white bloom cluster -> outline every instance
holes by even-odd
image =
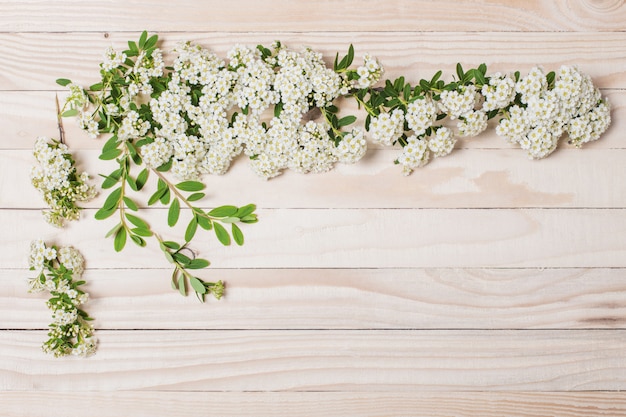
[[[447,155],[453,150],[456,140],[454,136],[454,132],[450,129],[446,127],[439,127],[436,131],[434,135],[429,139],[428,144],[429,149],[431,150],[436,157],[439,157]]]
[[[572,66],[562,66],[555,76],[552,89],[548,78],[540,68],[535,67],[515,84],[515,91],[520,94],[521,105],[514,105],[509,108],[505,117],[501,119],[496,129],[497,134],[507,137],[510,142],[517,143],[526,150],[530,158],[542,158],[554,151],[560,138],[564,133],[568,133],[571,143],[578,147],[585,143],[598,139],[610,124],[610,108],[607,102],[602,99],[600,91],[594,87],[590,77]]]
[[[50,210],[44,211],[44,217],[48,223],[59,227],[63,225],[63,220],[75,220],[79,218],[79,208],[75,203],[79,201],[87,201],[93,198],[96,193],[95,188],[87,183],[89,176],[86,172],[78,175],[71,155],[67,146],[48,138],[41,137],[36,140],[34,148],[34,155],[39,165],[32,168],[31,173],[31,181],[33,185],[42,195]]]
[[[413,169],[420,167],[428,163],[430,155],[428,142],[425,139],[412,135],[407,140],[407,145],[403,147],[401,155],[398,157],[397,161],[403,168],[403,175],[409,175]]]
[[[321,172],[332,168],[335,162],[354,162],[365,154],[366,144],[361,131],[342,134],[346,142],[340,141],[337,148],[327,132],[331,128],[324,124],[302,123],[303,115],[312,108],[329,106],[338,96],[347,92],[348,80],[325,65],[322,55],[308,48],[296,53],[275,42],[268,54],[242,46],[236,46],[228,52],[228,64],[206,49],[184,42],[176,48],[178,55],[174,62],[174,71],[165,91],[150,101],[155,139],[142,147],[141,152],[147,165],[157,167],[172,159],[172,172],[180,179],[194,179],[205,173],[222,174],[227,171],[233,159],[243,152],[250,157],[253,170],[263,178],[272,178],[288,167],[301,172]],[[371,79],[383,70],[370,56],[364,65],[372,71]],[[134,130],[128,137],[144,134],[136,125],[136,119],[131,119]],[[272,118],[267,117],[267,109],[279,107]]]
[[[372,117],[369,126],[369,131],[372,136],[373,141],[388,146],[390,146],[400,138],[404,132],[404,127],[405,117],[404,112],[400,109],[395,109],[388,113],[382,113],[376,117]]]
[[[466,86],[461,86],[454,90],[449,91],[447,90],[442,91],[440,95],[439,106],[440,110],[448,115],[453,120],[463,116],[473,111],[479,96],[475,86],[470,84]]]
[[[416,100],[408,104],[407,109],[407,113],[405,117],[409,128],[418,136],[425,134],[426,130],[432,126],[438,113],[436,105],[430,97],[424,97],[426,98]]]
[[[88,356],[95,352],[97,342],[93,334],[94,329],[88,322],[89,316],[79,308],[89,300],[89,295],[79,289],[80,279],[84,270],[84,260],[81,254],[73,247],[62,247],[58,249],[53,246],[47,246],[42,239],[31,242],[28,264],[31,270],[38,271],[38,276],[29,280],[30,292],[48,291],[52,297],[47,303],[48,308],[52,311],[52,322],[49,326],[48,339],[41,348],[47,353],[51,353],[58,357],[70,354],[81,356]]]
[[[365,63],[357,68],[357,73],[359,77],[356,81],[356,88],[369,88],[376,84],[380,79],[384,71],[383,66],[379,63],[377,59],[373,57],[369,54],[365,54],[363,59]]]

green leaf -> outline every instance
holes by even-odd
[[[203,282],[199,279],[195,277],[191,277],[190,280],[191,287],[193,288],[196,293],[201,294],[205,294],[207,291],[206,287],[205,287]]]
[[[181,295],[186,296],[187,296],[187,292],[184,277],[184,275],[181,275],[178,279],[178,288]]]
[[[102,148],[103,153],[114,149],[118,147],[119,143],[118,140],[118,136],[114,135],[106,141]]]
[[[131,199],[125,196],[124,198],[123,196],[123,200],[126,206],[127,207],[131,210],[136,211],[138,210],[138,207],[135,202]]]
[[[192,260],[188,263],[186,267],[189,269],[202,269],[207,267],[210,265],[209,261],[205,259],[198,258]]]
[[[159,189],[154,193],[152,195],[148,201],[148,205],[150,206],[154,204],[158,201],[160,200],[160,199],[165,193],[165,192],[169,190],[167,188],[163,189]]]
[[[72,81],[68,79],[60,78],[56,80],[56,82],[57,84],[64,87],[72,83]]]
[[[100,82],[95,84],[94,84],[89,87],[89,90],[92,91],[99,91],[103,89],[104,87],[102,83]]]
[[[233,238],[237,244],[238,245],[240,246],[244,244],[244,236],[240,228],[234,223],[232,224],[231,225]]]
[[[235,214],[236,217],[242,218],[247,216],[251,214],[255,211],[256,207],[256,205],[252,204],[248,204],[248,205],[240,207]]]
[[[141,247],[145,247],[146,245],[146,243],[144,239],[138,235],[130,234],[130,237],[132,241],[136,244]]]
[[[146,183],[149,175],[149,171],[147,169],[143,169],[138,175],[135,182],[136,182],[137,190],[141,190]]]
[[[136,227],[129,230],[133,233],[140,236],[149,237],[153,235],[153,233],[151,230],[144,228],[140,227]]]
[[[461,81],[464,77],[465,74],[464,74],[461,63],[457,63],[456,67],[456,71],[459,81]]]
[[[132,52],[138,52],[138,49],[137,44],[133,41],[128,41],[129,50]]]
[[[125,216],[128,220],[130,222],[135,226],[139,228],[150,229],[150,227],[147,222],[140,218],[136,216],[129,213],[125,213]]]
[[[155,47],[158,41],[158,36],[156,35],[152,35],[145,43],[144,48],[149,49]]]
[[[114,235],[119,229],[123,226],[122,223],[118,223],[117,225],[110,230],[109,230],[105,236],[105,238],[107,238]]]
[[[101,186],[103,189],[107,189],[113,187],[119,180],[121,176],[121,169],[117,169],[107,176],[103,178],[105,178]]]
[[[194,216],[189,223],[186,230],[185,235],[185,241],[188,242],[192,240],[196,232],[198,224],[198,221],[196,220],[196,216]]]
[[[171,241],[163,241],[162,243],[161,241],[161,246],[162,250],[170,249],[174,250],[178,250],[182,247],[177,242]]]
[[[237,217],[224,217],[226,218],[221,218],[219,221],[222,223],[228,223],[226,224],[236,223],[240,221],[241,220]]]
[[[78,115],[79,113],[80,112],[76,109],[68,109],[61,114],[62,117],[73,117]]]
[[[357,120],[356,116],[350,115],[339,119],[337,123],[338,127],[342,127],[347,126],[353,123]]]
[[[193,193],[187,197],[187,201],[192,202],[200,200],[204,198],[206,194],[202,193]]]
[[[178,288],[178,276],[180,272],[178,268],[175,268],[173,272],[171,281],[171,285],[174,290],[177,290]]]
[[[106,151],[102,153],[99,157],[99,159],[104,160],[112,160],[116,158],[122,154],[122,150],[116,148],[109,151]]]
[[[115,208],[118,204],[121,198],[122,194],[122,188],[118,187],[110,193],[108,197],[106,199],[102,207],[104,209],[110,209]]]
[[[173,162],[172,163],[172,159],[169,160],[169,161],[162,165],[157,168],[157,171],[162,172],[166,172],[170,170]]]
[[[161,197],[160,196],[160,201],[163,205],[167,205],[169,203],[171,195],[170,192],[169,187],[168,190],[167,188]]]
[[[208,212],[208,215],[214,217],[230,217],[236,214],[238,210],[239,209],[235,206],[230,205],[226,205],[215,208]]]
[[[94,216],[95,219],[99,220],[103,220],[109,217],[114,214],[117,210],[117,206],[112,208],[102,208],[97,211]]]
[[[241,219],[241,220],[243,223],[250,224],[258,222],[258,219],[256,214],[251,214],[242,218]]]
[[[178,198],[175,198],[172,202],[168,211],[168,224],[171,228],[172,227],[177,223],[180,213],[180,204]]]
[[[228,233],[224,227],[220,224],[215,222],[213,226],[216,236],[221,243],[225,246],[231,245],[230,244],[230,237]]]
[[[185,255],[179,252],[175,252],[177,253],[172,254],[174,260],[182,265],[183,265],[186,269],[188,264],[192,261],[192,259]]]
[[[348,67],[352,64],[354,57],[354,48],[352,44],[350,44],[348,52],[348,56],[347,63],[346,67]]]
[[[191,192],[199,191],[205,188],[205,186],[203,183],[196,181],[184,181],[177,184],[176,183],[176,188],[181,189],[179,190]]]
[[[147,31],[143,31],[139,39],[138,45],[140,49],[144,49],[147,38]]]
[[[442,72],[440,69],[433,77],[430,82],[431,85],[433,85],[438,81],[442,74]]]
[[[114,243],[114,247],[115,251],[120,252],[125,246],[127,237],[127,233],[126,229],[122,228],[118,230],[119,231],[115,234]]]
[[[201,227],[205,230],[211,230],[212,228],[212,221],[203,215],[198,215],[200,216],[195,216],[197,217],[197,221],[200,227]]]

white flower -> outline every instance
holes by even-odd
[[[466,86],[460,86],[455,90],[450,91],[444,90],[440,95],[440,100],[438,103],[441,111],[449,115],[451,119],[457,118],[473,111],[478,97],[478,94],[474,85],[470,85]]]
[[[400,109],[395,109],[390,113],[382,113],[376,117],[372,117],[370,122],[369,129],[373,140],[378,143],[388,146],[390,146],[401,137],[404,131],[404,112]]]
[[[334,151],[335,154],[340,162],[352,164],[357,162],[365,155],[367,148],[367,144],[362,130],[354,128],[351,132],[345,135]]]
[[[436,130],[434,135],[429,139],[428,143],[428,147],[433,153],[437,157],[445,156],[450,153],[453,149],[456,142],[456,138],[454,136],[454,132],[450,129],[445,127],[441,127]]]
[[[459,132],[459,136],[466,137],[471,137],[476,136],[486,130],[488,121],[487,116],[483,111],[478,110],[471,112],[462,115],[457,125]]]
[[[397,161],[403,168],[403,175],[409,175],[415,168],[420,167],[428,163],[430,155],[429,149],[427,141],[412,134],[407,140],[407,145],[403,147],[402,152]]]
[[[429,127],[431,127],[434,122],[437,115],[437,107],[433,101],[428,96],[423,99],[419,99],[410,103],[407,107],[407,112],[405,116],[408,126],[413,131],[416,136],[420,136],[424,134]]]

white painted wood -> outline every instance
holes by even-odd
[[[480,267],[626,267],[626,211],[622,209],[440,209],[357,210],[345,209],[260,209],[258,224],[244,225],[245,246],[223,247],[215,238],[212,231],[200,231],[192,247],[219,268],[321,268]],[[24,268],[27,248],[31,239],[42,238],[63,245],[75,245],[81,250],[92,268],[115,268],[164,267],[168,264],[153,240],[143,249],[130,243],[122,254],[113,252],[113,241],[103,239],[108,230],[116,224],[113,219],[98,221],[92,219],[93,210],[86,210],[82,221],[69,225],[61,235],[57,229],[46,225],[38,210],[3,210],[0,222],[5,237],[0,243],[0,268]],[[150,210],[145,218],[164,239],[182,239],[186,226],[186,213],[181,214],[180,224],[170,230],[166,224],[167,210]]]
[[[626,206],[626,190],[621,181],[626,177],[626,149],[562,149],[542,161],[529,160],[522,149],[487,150],[483,149],[460,149],[445,157],[435,159],[428,165],[418,169],[408,177],[403,176],[399,167],[393,163],[400,151],[396,149],[372,150],[363,160],[353,165],[338,164],[329,173],[304,175],[288,170],[281,176],[265,181],[254,173],[245,157],[235,160],[227,174],[222,176],[204,176],[208,197],[195,205],[210,207],[231,201],[239,203],[253,202],[262,208],[511,208],[521,207],[618,208]],[[36,162],[30,150],[8,151],[0,152],[0,176],[14,177],[15,181],[0,183],[0,208],[45,209],[45,201],[30,184],[29,175]],[[119,166],[116,161],[99,161],[100,150],[72,151],[79,172],[86,171],[92,175],[92,184],[99,186],[102,181],[98,174],[107,175]],[[157,177],[153,173],[143,192],[128,194],[142,207],[146,207],[150,196],[156,189]],[[95,200],[78,204],[82,207],[100,208],[111,190],[104,190]],[[603,178],[601,186],[597,183],[599,176]],[[172,182],[179,181],[170,175]]]
[[[82,410],[88,409],[90,417],[109,417],[121,415],[131,415],[139,417],[152,417],[156,415],[175,417],[204,417],[209,412],[216,415],[235,415],[244,417],[277,416],[341,417],[355,415],[367,417],[420,415],[436,417],[542,417],[548,415],[564,417],[584,417],[595,416],[618,417],[626,416],[626,401],[624,392],[476,392],[241,392],[198,392],[136,391],[75,393],[70,392],[13,391],[0,393],[0,398],[5,413],[13,417],[49,417],[51,409],[67,410],[66,415],[70,417],[83,417]]]
[[[521,3],[502,1],[497,2],[453,1],[449,0],[427,1],[399,0],[383,3],[373,1],[345,0],[328,4],[312,4],[306,1],[273,0],[271,4],[257,2],[253,0],[239,0],[226,3],[215,0],[200,3],[190,0],[173,3],[161,0],[151,2],[150,7],[116,0],[103,3],[92,1],[69,0],[52,3],[27,2],[16,9],[12,1],[3,0],[0,4],[0,15],[7,17],[2,23],[3,30],[16,32],[77,30],[82,31],[156,30],[163,31],[234,31],[238,32],[293,31],[337,32],[350,31],[447,31],[471,32],[548,31],[599,31],[622,30],[626,13],[621,0],[576,0],[552,2],[536,1]],[[33,21],[40,23],[34,27]]]
[[[58,361],[39,351],[39,342],[46,336],[43,331],[7,331],[0,334],[0,390],[84,391],[122,390],[213,391],[341,391],[354,392],[383,391],[387,392],[473,390],[521,391],[555,391],[624,390],[626,384],[622,377],[626,372],[626,362],[623,355],[626,348],[626,332],[622,330],[512,331],[415,331],[366,331],[291,330],[285,331],[100,331],[99,353],[86,361],[79,358]]]
[[[203,305],[192,296],[184,298],[170,287],[168,269],[88,269],[84,276],[92,300],[84,307],[95,319],[96,329],[436,329],[559,329],[624,328],[626,321],[626,269],[597,268],[589,269],[567,268],[493,269],[423,268],[363,269],[281,269],[211,269],[206,275],[210,278],[224,280],[227,284],[225,297],[221,301],[209,300]],[[42,329],[50,321],[50,313],[45,306],[46,294],[26,294],[27,278],[35,275],[26,269],[0,270],[0,315],[3,328],[20,329]]]
[[[52,2],[0,0],[0,342],[0,414],[14,416],[194,415],[255,416],[307,415],[430,416],[624,416],[625,400],[626,224],[624,174],[626,79],[624,55],[626,6],[623,0],[495,1],[341,1],[322,3],[276,0],[262,6],[252,0],[136,3],[65,0]],[[215,265],[199,274],[208,279],[226,279],[227,297],[201,305],[170,290],[168,265],[155,247],[116,254],[103,236],[113,223],[92,221],[96,200],[80,222],[60,231],[45,224],[39,213],[40,199],[28,183],[29,153],[36,136],[57,136],[54,96],[67,94],[53,80],[65,76],[85,85],[95,82],[102,52],[109,44],[121,49],[144,29],[160,33],[166,51],[182,38],[197,41],[222,55],[236,43],[254,45],[280,39],[292,47],[308,44],[324,53],[328,61],[354,43],[358,59],[368,51],[384,62],[387,77],[406,75],[413,83],[441,69],[449,79],[459,61],[467,68],[485,62],[491,71],[526,70],[536,64],[552,70],[563,64],[580,64],[613,104],[613,126],[602,139],[581,150],[563,148],[544,161],[531,161],[491,132],[459,143],[458,150],[405,178],[389,163],[395,151],[375,149],[360,165],[342,167],[327,175],[305,176],[290,173],[269,182],[258,181],[241,160],[227,176],[207,178],[211,196],[203,205],[259,203],[261,223],[245,228],[245,246],[222,248],[212,236],[204,236],[193,245]],[[53,359],[39,351],[49,319],[43,296],[25,293],[27,242],[38,237],[79,247],[86,257],[90,313],[95,316],[100,349],[92,359]],[[67,140],[87,168],[106,171],[106,164],[95,159],[101,142],[88,140],[72,120],[64,120]],[[148,210],[146,217],[167,238],[180,238],[184,225],[167,230],[164,210]]]

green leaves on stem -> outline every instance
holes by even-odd
[[[216,282],[207,282],[189,272],[189,270],[203,269],[209,266],[209,261],[205,259],[195,257],[195,254],[188,248],[186,244],[182,245],[172,241],[163,241],[157,236],[161,250],[168,261],[175,266],[172,275],[172,287],[180,292],[181,295],[187,296],[189,288],[193,290],[200,301],[204,302],[207,295],[213,295],[216,299],[220,299],[223,295],[224,291],[224,284],[221,280]]]

